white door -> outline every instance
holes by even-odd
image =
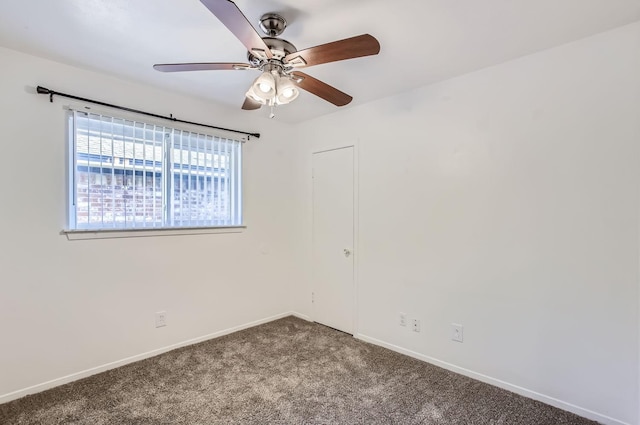
[[[354,255],[353,251],[354,235],[354,147],[347,147],[313,154],[313,232],[312,236],[313,276],[313,319],[317,322],[351,334],[353,333],[354,301]]]

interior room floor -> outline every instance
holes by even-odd
[[[574,425],[595,423],[569,413],[380,347],[363,342],[341,332],[293,317],[288,317],[273,322],[170,352],[8,403],[0,405],[0,424],[11,424],[316,424],[489,424]]]

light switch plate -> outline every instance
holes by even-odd
[[[452,340],[458,342],[463,342],[463,326],[459,324],[452,323]]]

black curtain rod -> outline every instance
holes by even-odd
[[[166,120],[188,124],[237,133],[255,137],[260,139],[260,133],[253,133],[220,127],[189,121],[178,119],[172,116],[165,116],[125,107],[85,98],[51,90],[41,86],[37,86],[37,94],[45,94],[49,95],[50,102],[53,102],[53,96],[55,95],[69,98],[118,109],[145,115]]]

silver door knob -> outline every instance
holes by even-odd
[[[351,250],[350,250],[346,248],[343,250],[344,252],[345,257],[349,257],[351,254]]]

